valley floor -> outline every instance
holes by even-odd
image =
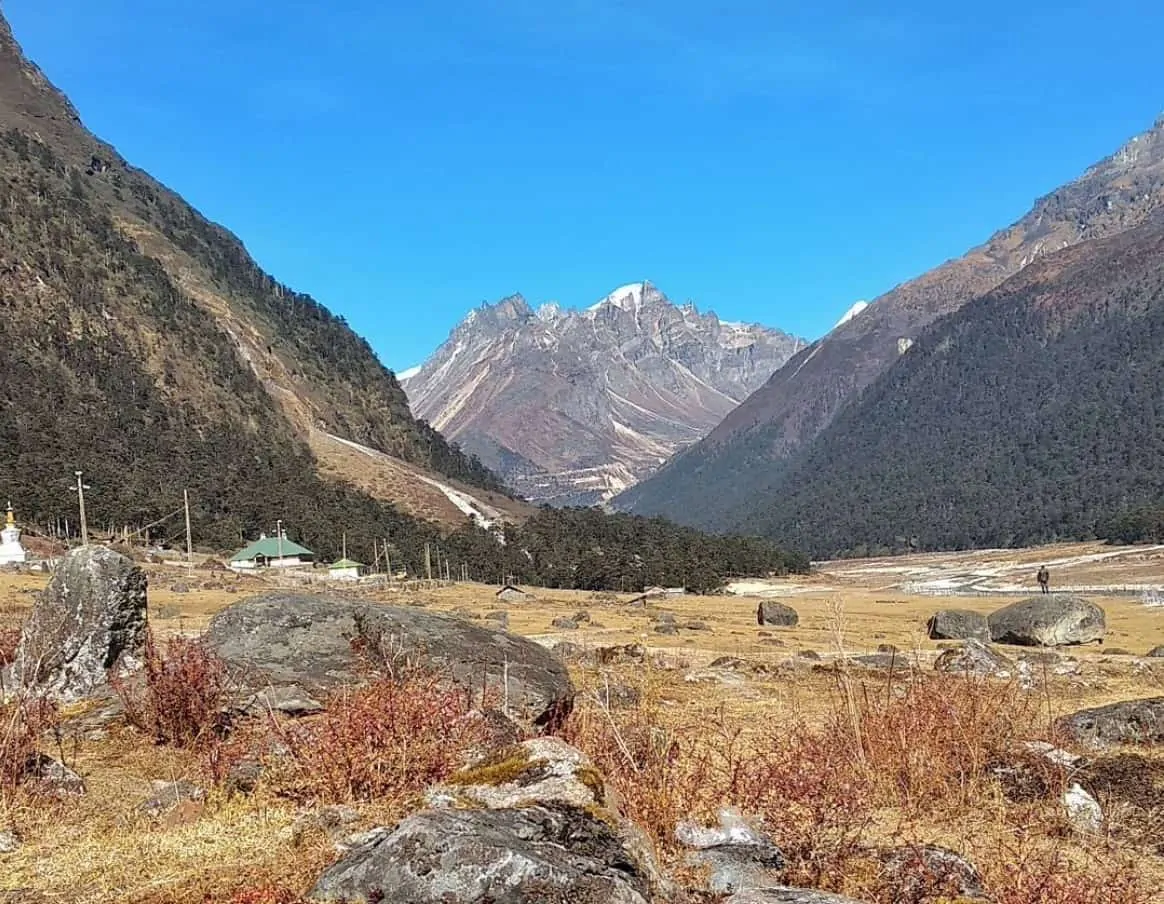
[[[371,598],[479,618],[490,610],[506,610],[511,630],[549,645],[569,641],[571,671],[591,706],[615,685],[636,687],[651,718],[680,732],[740,731],[745,739],[771,731],[793,732],[831,724],[857,700],[908,693],[910,664],[929,675],[939,646],[925,637],[924,622],[938,608],[963,608],[987,613],[1034,589],[1033,572],[1042,563],[1051,567],[1053,589],[1081,588],[1107,611],[1108,634],[1103,645],[1064,651],[1070,668],[1039,673],[1032,701],[1040,726],[1081,707],[1164,694],[1164,661],[1142,658],[1148,649],[1164,644],[1164,608],[1145,605],[1146,588],[1164,588],[1164,547],[1115,549],[1094,544],[1073,544],[1034,550],[965,553],[822,563],[809,576],[743,585],[746,595],[660,599],[641,609],[628,605],[626,596],[533,590],[530,600],[503,604],[491,586],[464,584],[411,593],[352,589]],[[156,781],[209,782],[205,757],[152,744],[127,726],[117,726],[62,744],[58,754],[84,776],[90,794],[42,808],[8,801],[0,819],[17,828],[24,842],[15,853],[0,854],[0,902],[219,902],[225,904],[283,904],[335,855],[327,833],[301,829],[306,806],[263,791],[245,799],[212,792],[206,801],[154,820],[137,811]],[[1057,830],[1013,824],[1014,813],[998,801],[982,800],[980,810],[878,810],[863,831],[873,840],[941,842],[983,861],[1037,836],[1086,871],[1092,845],[1056,835]],[[159,635],[197,635],[215,612],[246,596],[275,586],[261,577],[149,566],[151,621]],[[1164,888],[1164,806],[1145,837],[1113,830],[1100,844],[1106,863],[1132,862],[1149,891]],[[20,622],[45,577],[3,573],[0,577],[0,629]],[[870,654],[886,643],[897,647],[901,672],[832,665],[840,654]],[[757,627],[755,613],[761,594],[794,606],[801,620],[794,628]],[[588,651],[623,644],[643,644],[650,652],[640,661],[596,667]],[[356,830],[395,819],[399,813],[375,804],[357,804]],[[1164,755],[1137,751],[1160,766],[1158,792],[1164,802]],[[581,614],[578,630],[561,630],[551,622]],[[618,724],[628,737],[645,715],[638,712]],[[658,633],[659,624],[673,619],[676,634]],[[242,894],[253,888],[270,888],[268,896]],[[678,864],[677,853],[664,849],[664,860]],[[1079,898],[1097,904],[1115,899]]]

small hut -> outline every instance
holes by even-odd
[[[328,566],[328,574],[330,579],[339,580],[357,580],[361,575],[365,566],[361,563],[344,557]]]
[[[510,584],[506,584],[495,593],[497,599],[508,602],[521,602],[533,599],[530,593]]]

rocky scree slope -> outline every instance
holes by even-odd
[[[10,477],[9,491],[29,521],[72,511],[68,481],[74,468],[83,468],[100,491],[93,515],[103,523],[146,524],[180,504],[182,487],[194,490],[196,533],[203,541],[230,544],[279,517],[322,535],[328,520],[353,509],[352,519],[382,534],[396,515],[337,481],[319,479],[320,462],[307,447],[313,430],[335,434],[376,448],[423,469],[493,490],[501,488],[494,476],[411,415],[403,390],[362,339],[318,302],[284,287],[259,269],[238,239],[210,221],[86,130],[73,106],[22,53],[6,22],[0,17],[0,299],[5,321],[5,365],[0,374],[0,398],[7,414],[0,424],[0,466]]]
[[[674,453],[696,441],[761,384],[803,344],[801,340],[759,325],[723,322],[713,313],[700,313],[692,303],[677,306],[647,282],[622,287],[583,312],[569,311],[550,303],[534,311],[519,294],[472,311],[431,358],[405,384],[414,412],[474,453],[528,500],[561,505],[600,503],[650,473]]]
[[[674,458],[655,475],[615,499],[616,508],[648,515],[660,514],[703,528],[735,529],[741,526],[757,492],[781,493],[787,463],[818,436],[851,400],[896,362],[926,328],[1047,255],[1087,241],[1115,235],[1142,224],[1164,204],[1164,121],[1162,117],[1151,129],[1128,142],[1113,155],[1090,168],[1080,178],[1039,199],[1029,213],[973,250],[891,290],[814,344],[803,349],[699,443]]]

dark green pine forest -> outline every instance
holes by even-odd
[[[1109,535],[1127,541],[1160,537],[1164,492],[1164,224],[1160,220],[1115,237],[1081,244],[1047,257],[926,331],[887,373],[842,412],[835,422],[759,499],[742,525],[820,556],[864,556],[913,550],[1025,545]]]

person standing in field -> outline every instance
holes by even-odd
[[[1045,594],[1049,593],[1049,571],[1046,565],[1042,565],[1037,573],[1037,580],[1041,588],[1041,592]]]

